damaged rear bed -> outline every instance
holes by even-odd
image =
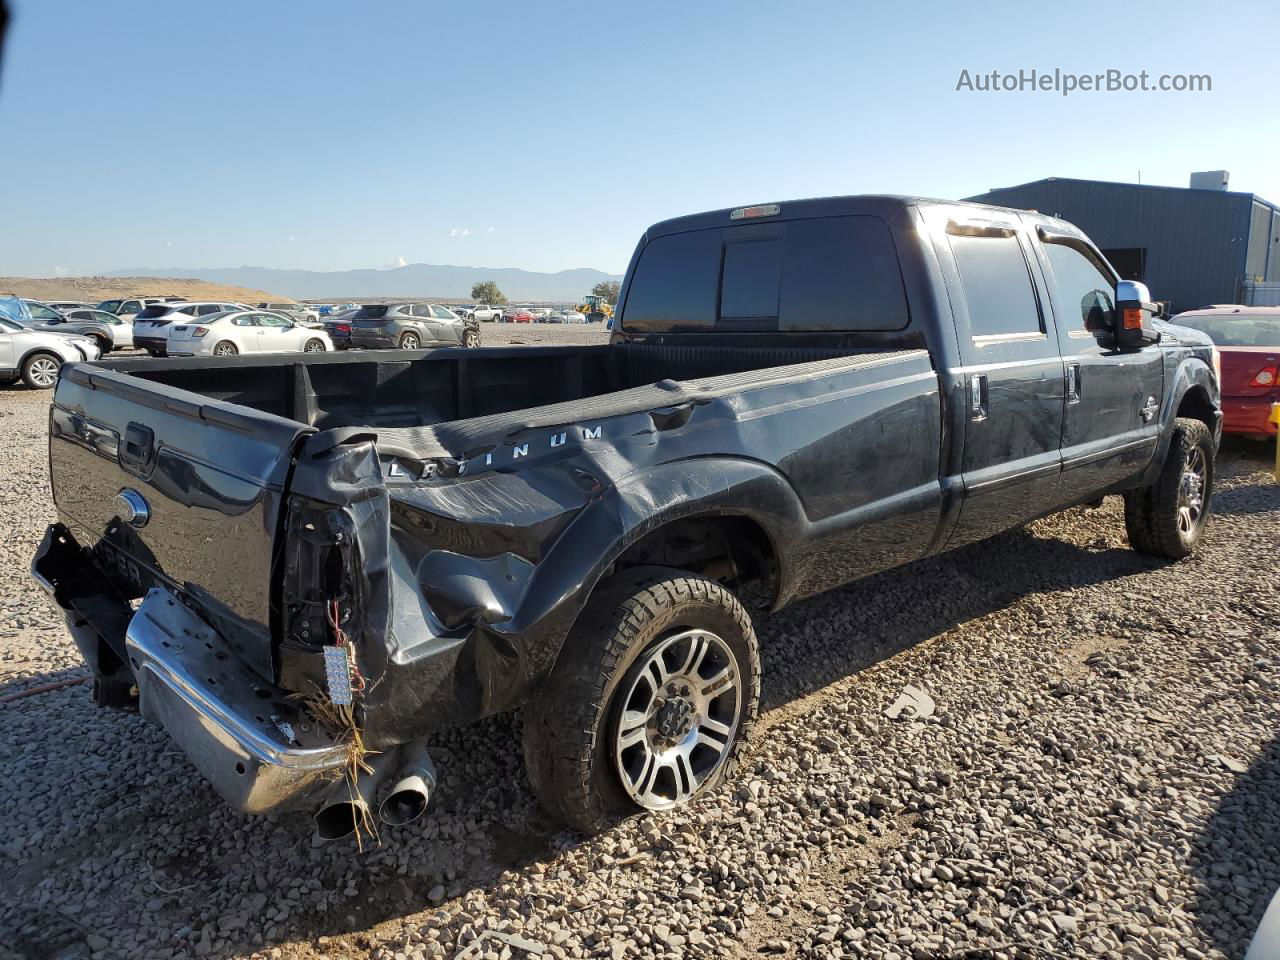
[[[846,434],[868,415],[919,425],[908,441],[924,469],[915,509],[936,511],[939,387],[925,350],[618,344],[609,346],[359,353],[189,361],[128,360],[68,368],[56,392],[51,418],[50,461],[58,517],[34,565],[95,672],[98,703],[139,706],[168,729],[226,799],[245,811],[263,812],[313,803],[348,760],[346,734],[305,707],[303,698],[350,705],[366,748],[380,752],[521,704],[547,675],[594,584],[651,529],[685,509],[751,516],[779,540],[821,543],[833,423]],[[775,603],[819,585],[824,574],[799,550],[784,577],[762,557],[741,556],[738,572],[781,583]],[[778,483],[778,469],[807,478],[808,502],[787,482]],[[875,479],[868,473],[867,505],[876,498]]]

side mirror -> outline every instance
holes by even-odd
[[[1150,292],[1144,283],[1122,280],[1116,284],[1115,339],[1117,347],[1135,349],[1159,342],[1160,335],[1151,321],[1159,314],[1159,305],[1151,301]]]

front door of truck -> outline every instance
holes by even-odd
[[[1058,502],[1061,430],[1065,397],[1064,370],[1053,323],[1034,261],[1034,249],[1017,217],[992,213],[993,219],[961,222],[951,218],[944,227],[945,250],[941,250],[959,342],[965,424],[961,462],[965,496],[950,547],[981,539],[1052,510]]]
[[[1064,362],[1067,394],[1061,444],[1063,460],[1061,499],[1064,504],[1089,500],[1139,474],[1151,460],[1158,442],[1160,402],[1164,392],[1163,352],[1157,344],[1123,352],[1114,346],[1110,333],[1114,321],[1116,277],[1096,250],[1075,235],[1051,233],[1040,228],[1041,254]]]

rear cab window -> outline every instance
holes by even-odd
[[[645,245],[633,273],[623,310],[621,328],[637,334],[712,331],[898,331],[908,326],[909,314],[898,256],[888,225],[878,217],[858,214],[738,225],[657,236]]]

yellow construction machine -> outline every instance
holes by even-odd
[[[610,319],[613,315],[613,306],[606,301],[604,297],[596,294],[589,294],[583,298],[583,302],[576,307],[576,311],[586,315],[588,321],[597,322]]]

